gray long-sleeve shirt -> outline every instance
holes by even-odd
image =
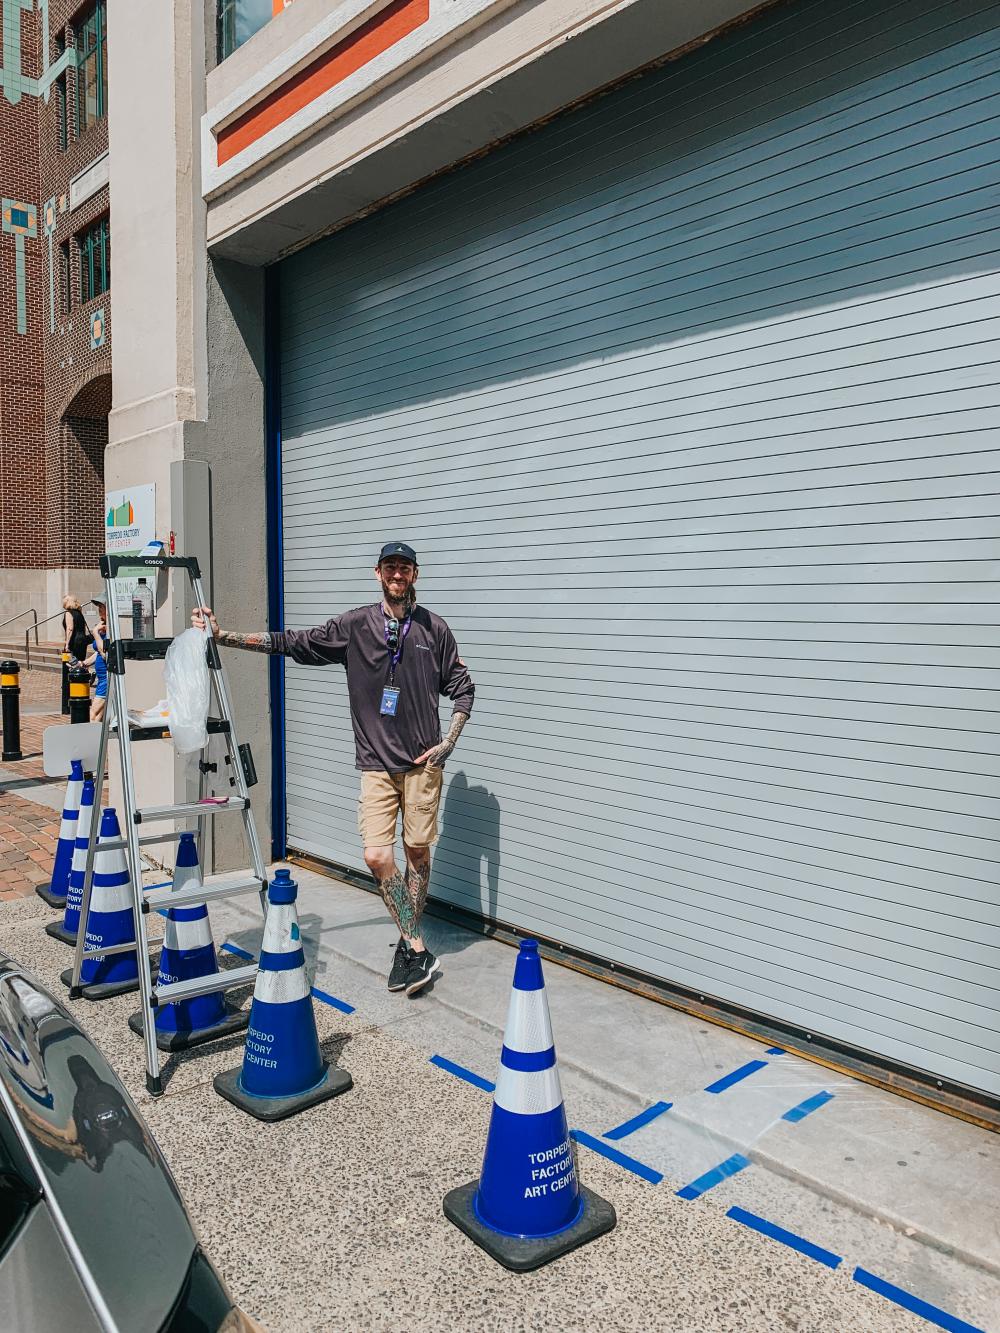
[[[471,714],[475,689],[467,668],[460,663],[456,640],[443,618],[421,606],[415,606],[395,676],[395,685],[400,691],[396,716],[380,715],[383,688],[389,684],[391,658],[385,640],[385,623],[381,603],[348,611],[310,629],[274,633],[275,648],[303,665],[342,664],[346,667],[349,701],[356,746],[356,767],[361,770],[404,772],[413,767],[413,759],[442,740],[437,702],[441,695],[452,699],[455,711]]]

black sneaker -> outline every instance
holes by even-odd
[[[412,996],[426,985],[440,968],[440,962],[428,949],[421,952],[411,950],[409,956],[409,966],[406,973],[405,986],[407,995]]]
[[[402,991],[406,985],[412,952],[401,936],[395,948],[394,960],[388,979],[388,990],[393,991]]]

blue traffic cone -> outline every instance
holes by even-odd
[[[46,933],[72,947],[76,944],[82,901],[86,856],[95,803],[95,781],[88,776],[84,781],[82,789],[63,920],[49,923],[45,928]]]
[[[481,1178],[451,1191],[444,1197],[444,1214],[497,1261],[512,1271],[532,1270],[611,1230],[617,1221],[614,1206],[579,1184],[564,1108],[537,940],[524,940],[519,947]]]
[[[65,909],[84,779],[82,760],[72,760],[70,776],[67,785],[53,867],[50,880],[36,886],[36,892],[50,907]]]
[[[221,991],[189,999],[159,1004],[155,1011],[156,1042],[160,1050],[170,1051],[185,1049],[245,1029],[250,1013],[227,1004]],[[166,925],[159,963],[158,982],[168,984],[219,974],[219,968],[206,905],[202,904],[165,909]],[[183,833],[180,838],[172,886],[175,891],[202,883],[194,833]],[[129,1017],[129,1028],[143,1036],[143,1015],[141,1011]]]
[[[320,1050],[295,907],[298,888],[287,869],[278,869],[270,886],[262,945],[242,1067],[214,1076],[215,1091],[238,1107],[263,1121],[277,1121],[352,1088],[351,1074],[327,1065]]]
[[[91,897],[85,932],[85,943],[88,951],[104,947],[110,949],[136,941],[130,877],[123,849],[103,850],[102,843],[121,840],[122,836],[115,810],[109,807],[103,813],[95,857]],[[84,959],[81,968],[80,985],[70,998],[79,994],[90,1000],[101,1000],[139,989],[137,949],[132,949]],[[72,987],[72,968],[61,973],[63,984]]]

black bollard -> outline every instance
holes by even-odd
[[[14,660],[5,660],[0,663],[0,699],[2,699],[2,729],[3,733],[2,762],[21,760],[23,755],[20,747],[19,684],[19,666]]]
[[[69,662],[70,656],[68,652],[64,652],[62,656],[61,679],[61,711],[62,715],[69,715],[70,711],[69,704]]]
[[[69,672],[69,712],[71,724],[90,722],[90,693],[91,673],[87,668],[81,665],[74,668]]]

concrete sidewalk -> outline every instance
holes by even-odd
[[[494,1078],[515,955],[509,947],[432,920],[427,933],[445,969],[433,991],[411,1000],[384,989],[395,935],[376,897],[299,868],[301,926],[317,992],[320,1033],[356,1081],[352,1093],[278,1126],[261,1126],[214,1095],[210,1076],[240,1060],[241,1042],[232,1040],[168,1059],[166,1096],[153,1102],[144,1091],[141,1043],[124,1027],[135,998],[73,1006],[132,1090],[169,1158],[205,1240],[239,1300],[272,1330],[381,1329],[672,1329],[683,1333],[951,1329],[1000,1330],[1000,1243],[995,1202],[1000,1181],[1000,1145],[993,1135],[553,964],[545,966],[563,1085],[583,1180],[615,1203],[620,1224],[612,1235],[533,1275],[515,1277],[499,1269],[440,1216],[443,1192],[478,1173],[491,1098],[474,1081]],[[63,995],[56,977],[69,952],[43,934],[45,907],[38,899],[0,907],[5,947]],[[260,917],[253,898],[212,907],[215,934],[234,961],[260,947]]]

